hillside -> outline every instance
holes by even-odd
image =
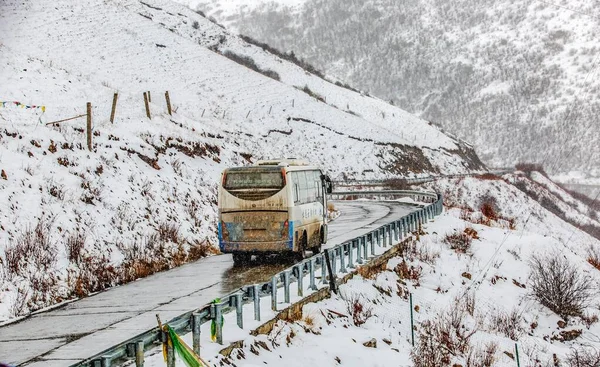
[[[410,2],[333,0],[230,2],[194,0],[178,0],[213,16],[229,28],[286,52],[291,51],[325,73],[369,92],[452,132],[474,144],[484,161],[495,167],[513,166],[520,161],[541,162],[552,175],[577,171],[584,176],[600,176],[598,139],[600,132],[595,124],[600,104],[598,69],[598,45],[595,36],[599,32],[597,3],[579,0],[558,3],[541,1],[499,1],[490,6],[489,1],[467,0],[456,3],[419,1]]]
[[[221,170],[227,166],[248,164],[262,158],[298,156],[323,166],[332,177],[375,178],[472,172],[485,169],[471,148],[443,134],[440,129],[387,103],[332,84],[291,63],[246,42],[186,7],[163,0],[57,1],[8,1],[0,3],[0,82],[3,87],[0,98],[0,250],[0,320],[6,320],[55,303],[84,295],[215,253],[216,185]],[[86,114],[86,103],[91,102],[93,131],[91,152],[86,147],[86,117],[70,118]],[[114,124],[109,121],[113,94],[119,92]],[[146,117],[142,93],[149,91],[151,120]],[[164,95],[168,90],[174,115],[168,115]]]
[[[223,346],[208,341],[208,322],[202,332],[202,356],[212,364],[238,366],[286,365],[291,366],[317,365],[437,367],[450,366],[517,367],[517,357],[521,366],[549,367],[553,366],[586,367],[597,366],[600,359],[599,323],[600,309],[600,241],[579,230],[560,216],[598,226],[598,211],[589,208],[536,172],[529,174],[518,172],[498,177],[490,175],[457,179],[442,179],[426,185],[446,195],[445,211],[432,222],[425,224],[419,238],[413,232],[413,239],[401,254],[374,268],[359,267],[356,275],[329,299],[305,305],[301,312],[277,322],[272,331],[264,335],[248,334],[249,327],[243,330],[237,329],[234,311],[226,316],[224,326],[228,342],[243,340],[243,347],[235,349],[227,359],[218,353]],[[157,347],[146,362],[151,367],[165,364]],[[411,330],[411,294],[416,340],[413,348]],[[559,279],[560,284],[541,281],[540,279]],[[552,198],[552,207],[540,198]],[[552,296],[564,295],[558,304]],[[191,334],[183,337],[191,345]],[[578,284],[576,292],[568,285]],[[541,304],[545,296],[551,301]],[[540,294],[535,291],[545,284]]]

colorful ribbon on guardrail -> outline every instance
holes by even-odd
[[[45,113],[46,106],[42,105],[29,105],[16,101],[0,101],[0,107],[7,108],[5,107],[12,105],[10,104],[15,105],[22,108],[29,109],[41,109],[43,113],[44,111]]]
[[[216,340],[216,330],[217,328],[215,319],[213,318],[211,322],[211,339],[214,343]],[[211,303],[216,304],[221,302],[220,298],[216,298],[216,299]],[[224,321],[223,315],[221,315],[221,325],[223,325]]]
[[[183,361],[187,367],[204,367],[209,365],[201,359],[181,338],[169,325],[164,325],[163,328],[168,334],[168,338],[167,343],[172,343],[173,349],[179,356]],[[167,360],[166,348],[163,346],[163,350],[165,361]]]

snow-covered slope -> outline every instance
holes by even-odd
[[[585,174],[600,175],[598,142],[599,134],[595,121],[600,102],[597,35],[599,31],[597,1],[574,0],[564,1],[498,1],[470,0],[453,3],[442,1],[393,1],[306,0],[302,6],[287,6],[288,1],[256,2],[256,6],[231,9],[238,3],[207,0],[177,0],[197,7],[228,27],[284,51],[292,51],[328,74],[336,76],[387,100],[394,100],[399,106],[428,120],[438,123],[474,144],[485,161],[494,166],[512,166],[520,161],[544,162],[549,172],[560,173],[577,170]]]
[[[380,100],[339,87],[234,36],[202,16],[181,5],[162,0],[44,1],[19,2],[11,0],[0,3],[0,86],[0,147],[0,267],[0,320],[168,268],[214,252],[215,232],[215,184],[223,167],[246,164],[262,157],[298,156],[323,166],[334,177],[370,178],[397,175],[464,173],[483,168],[472,150],[443,134],[438,128]],[[92,104],[93,150],[86,150],[85,117],[52,124],[47,123],[85,114],[87,101]],[[259,73],[221,55],[251,57]],[[142,92],[150,91],[151,120],[146,118]],[[109,120],[114,92],[119,92],[114,125]],[[164,93],[169,92],[174,114],[168,116]]]
[[[408,246],[403,254],[388,261],[386,266],[376,271],[359,270],[357,275],[328,300],[304,306],[301,318],[278,322],[270,335],[244,336],[244,347],[234,351],[228,361],[216,353],[221,347],[207,342],[202,348],[204,358],[217,365],[255,366],[272,365],[303,366],[307,364],[355,366],[517,366],[517,346],[520,366],[595,366],[600,357],[599,323],[600,309],[600,241],[579,230],[542,206],[516,183],[524,176],[511,174],[500,178],[441,179],[429,186],[447,195],[446,211],[432,222],[425,224],[419,240]],[[588,298],[579,316],[560,316],[538,302],[533,295],[534,268],[531,263],[535,256],[549,262],[554,259],[564,260],[588,286]],[[580,208],[566,192],[551,187],[552,192],[566,199],[555,204],[574,214]],[[548,191],[549,184],[536,175],[528,188],[541,194]],[[411,293],[415,330],[415,348],[411,344]],[[148,359],[149,366],[160,366],[162,355],[156,355]],[[225,325],[235,324],[235,314],[231,313],[225,321]],[[596,357],[589,365],[582,362],[585,354]],[[579,364],[573,361],[575,354],[579,357]],[[595,252],[596,268],[592,263]],[[427,360],[419,364],[419,357]]]

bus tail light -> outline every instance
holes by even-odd
[[[227,173],[225,171],[222,175],[222,186],[225,187]]]
[[[227,228],[225,222],[222,221],[221,224],[221,228],[222,232],[223,240],[229,240],[229,234],[227,230]]]
[[[282,232],[281,234],[282,236],[286,236],[288,232],[289,228],[289,222],[287,219],[283,224]]]
[[[287,182],[286,181],[286,172],[284,168],[281,169],[282,178],[283,186],[285,186]]]

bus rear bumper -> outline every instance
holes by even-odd
[[[250,253],[254,254],[267,253],[277,253],[288,252],[293,249],[293,244],[291,240],[286,241],[264,242],[230,242],[220,241],[219,247],[222,253]]]

